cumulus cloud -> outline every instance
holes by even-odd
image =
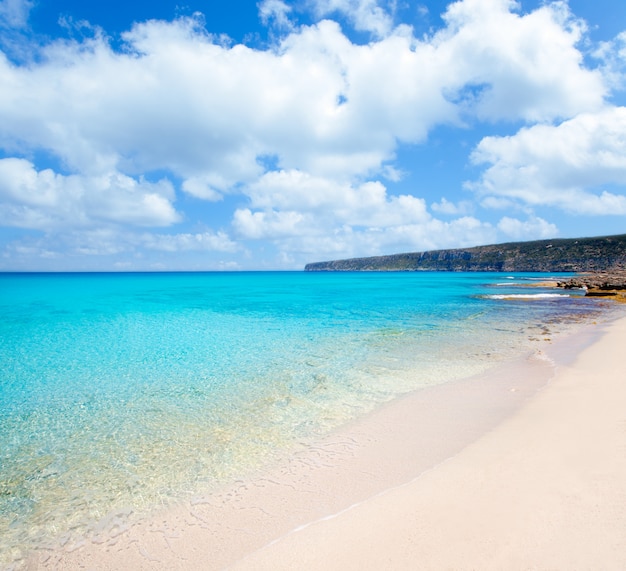
[[[378,182],[367,182],[356,185],[313,176],[299,171],[270,172],[246,190],[251,202],[251,208],[237,209],[232,224],[239,237],[246,239],[266,239],[277,245],[280,251],[311,256],[342,257],[402,250],[447,247],[457,242],[465,245],[479,243],[483,240],[495,239],[497,232],[495,228],[472,217],[465,216],[446,222],[434,218],[428,211],[424,200],[410,195],[390,195],[385,186]]]
[[[503,217],[499,222],[497,226],[501,233],[505,236],[513,240],[522,240],[548,238],[552,238],[558,235],[558,230],[556,226],[538,217],[532,217],[524,221],[518,219],[507,217]]]
[[[0,220],[3,225],[42,230],[60,229],[85,226],[99,222],[125,223],[136,226],[167,226],[178,221],[180,217],[173,207],[174,189],[168,181],[149,183],[141,177],[137,180],[117,172],[111,172],[95,176],[72,175],[63,176],[49,169],[38,171],[32,163],[24,159],[9,158],[0,160]]]
[[[307,231],[304,226],[305,220],[305,216],[298,212],[294,211],[278,211],[271,209],[253,212],[249,209],[237,209],[234,214],[233,225],[237,232],[245,238],[252,239],[262,239],[267,238],[274,239],[286,236],[298,236]],[[309,227],[313,221],[308,219]]]
[[[585,24],[573,17],[565,2],[553,2],[526,14],[512,0],[463,0],[450,4],[443,16],[445,27],[428,37],[416,38],[409,27],[394,25],[394,2],[385,0],[309,0],[319,19],[339,14],[357,30],[371,33],[369,44],[354,44],[338,23],[327,19],[297,29],[290,24],[291,7],[283,0],[261,0],[258,5],[260,18],[285,30],[280,42],[263,49],[227,43],[206,31],[202,17],[138,23],[123,35],[123,47],[116,50],[102,33],[84,40],[58,40],[42,46],[28,65],[18,65],[0,52],[0,148],[6,158],[0,160],[0,215],[2,225],[61,232],[90,226],[171,226],[185,221],[173,205],[187,194],[224,210],[240,240],[273,240],[286,260],[314,245],[327,251],[368,253],[386,248],[437,247],[485,240],[524,231],[540,234],[554,229],[539,218],[519,224],[507,218],[496,227],[479,221],[468,202],[430,201],[433,212],[455,220],[439,221],[428,212],[425,199],[406,191],[391,194],[381,180],[398,181],[402,175],[395,158],[402,144],[423,144],[435,128],[505,120],[527,124],[514,137],[485,137],[472,154],[473,163],[486,169],[473,187],[483,204],[546,205],[577,212],[625,212],[624,197],[603,185],[623,184],[623,113],[605,106],[610,74],[586,67],[578,45],[585,33]],[[136,247],[156,251],[238,251],[227,231],[194,232],[186,229],[133,242]],[[0,0],[0,18],[25,23],[32,1]],[[33,157],[42,152],[53,158],[56,170],[39,167]]]
[[[386,187],[381,182],[366,182],[359,185],[338,182],[332,179],[317,177],[297,170],[269,172],[248,188],[247,193],[250,197],[253,207],[305,211],[316,214],[316,218],[326,217],[342,224],[366,226],[385,226],[419,222],[428,218],[424,200],[409,195],[395,196],[388,196]]]
[[[296,235],[275,237],[274,241],[282,251],[291,253],[293,259],[300,261],[307,261],[381,254],[392,252],[411,251],[420,251],[440,248],[469,246],[497,241],[498,233],[496,228],[473,217],[463,217],[447,222],[432,218],[419,223],[384,227],[354,227],[349,225],[337,226],[317,226],[315,231],[300,232]]]
[[[257,160],[264,155],[277,155],[281,167],[301,169],[316,174],[348,177],[375,173],[393,154],[398,141],[421,142],[436,124],[457,121],[461,108],[468,105],[487,118],[549,118],[578,112],[601,104],[603,89],[599,75],[583,68],[575,43],[578,36],[559,25],[553,10],[547,7],[522,17],[508,11],[508,1],[467,0],[451,5],[447,13],[448,28],[429,41],[420,41],[403,32],[363,46],[352,44],[334,22],[324,21],[288,35],[276,51],[253,50],[242,45],[224,46],[206,33],[198,19],[189,18],[168,22],[152,21],[140,24],[124,35],[127,50],[116,53],[101,36],[81,42],[58,42],[46,47],[40,63],[25,68],[0,60],[2,141],[50,150],[76,171],[87,172],[116,168],[128,174],[166,168],[184,179],[208,176],[221,179],[221,189],[257,178],[263,171]],[[479,85],[481,89],[470,97],[466,88]]]
[[[448,223],[433,219],[427,223],[383,228],[356,228],[349,226],[336,226],[326,232],[321,231],[273,238],[273,242],[279,247],[280,251],[290,253],[292,259],[298,262],[350,257],[402,251],[413,251],[449,247],[455,244],[472,245],[493,241],[497,234],[494,228],[475,219],[461,219]]]
[[[608,107],[597,113],[582,113],[557,125],[538,125],[521,129],[517,134],[507,137],[488,137],[483,139],[473,153],[472,159],[475,163],[488,165],[479,182],[469,186],[482,195],[513,199],[527,205],[534,206],[542,205],[553,206],[578,214],[617,215],[626,214],[626,196],[622,190],[619,194],[602,189],[603,186],[618,185],[623,189],[626,182],[626,107]]]
[[[583,56],[576,46],[584,30],[584,24],[572,17],[566,3],[550,3],[524,16],[511,11],[518,4],[511,0],[464,0],[450,5],[443,17],[447,25],[433,40],[440,63],[459,84],[446,86],[451,97],[470,112],[485,120],[518,119],[541,121],[570,117],[578,113],[600,108],[607,90],[602,76],[598,71],[586,69],[583,64]]]

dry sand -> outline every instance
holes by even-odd
[[[621,353],[626,347],[626,318],[610,324],[601,340],[587,347],[584,334],[571,339],[568,351],[579,357],[558,367],[556,376],[545,386],[547,379],[554,375],[554,367],[540,352],[523,362],[493,371],[489,375],[419,391],[388,405],[343,430],[304,447],[300,453],[222,493],[203,496],[130,526],[124,521],[82,545],[70,542],[60,549],[33,555],[28,569],[173,570],[247,569],[251,570],[450,569],[626,569],[626,363]]]
[[[551,384],[512,417],[444,463],[411,482],[361,504],[333,518],[307,527],[249,556],[231,569],[278,570],[451,569],[626,570],[626,358],[626,318],[612,324],[601,340],[584,350],[571,366],[561,366]]]

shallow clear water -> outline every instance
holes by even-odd
[[[579,297],[555,296],[553,291],[517,286],[532,283],[534,275],[422,273],[275,273],[97,274],[0,274],[0,555],[0,567],[21,559],[27,550],[79,534],[96,535],[109,514],[138,513],[206,489],[222,486],[301,442],[324,433],[406,391],[475,374],[499,361],[529,350],[542,340],[590,315],[597,316],[604,304]]]

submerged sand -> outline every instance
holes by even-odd
[[[611,325],[603,338],[582,352],[572,365],[560,367],[550,385],[510,418],[452,458],[403,487],[389,491],[335,517],[292,534],[245,559],[232,569],[565,569],[626,569],[626,362],[621,355],[626,345],[626,318]]]
[[[608,325],[600,339],[589,345],[589,333],[573,337],[565,351],[553,353],[558,365],[542,352],[477,378],[424,389],[392,403],[344,429],[318,441],[305,443],[300,451],[263,472],[220,493],[203,496],[131,525],[124,519],[91,542],[70,542],[63,548],[33,555],[28,568],[122,570],[193,569],[309,569],[626,569],[626,363],[620,353],[626,345],[626,318]]]

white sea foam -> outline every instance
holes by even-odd
[[[537,293],[535,294],[497,294],[484,296],[485,298],[490,299],[502,300],[513,299],[522,299],[533,300],[538,299],[561,298],[567,298],[572,297],[568,294],[550,293]]]

